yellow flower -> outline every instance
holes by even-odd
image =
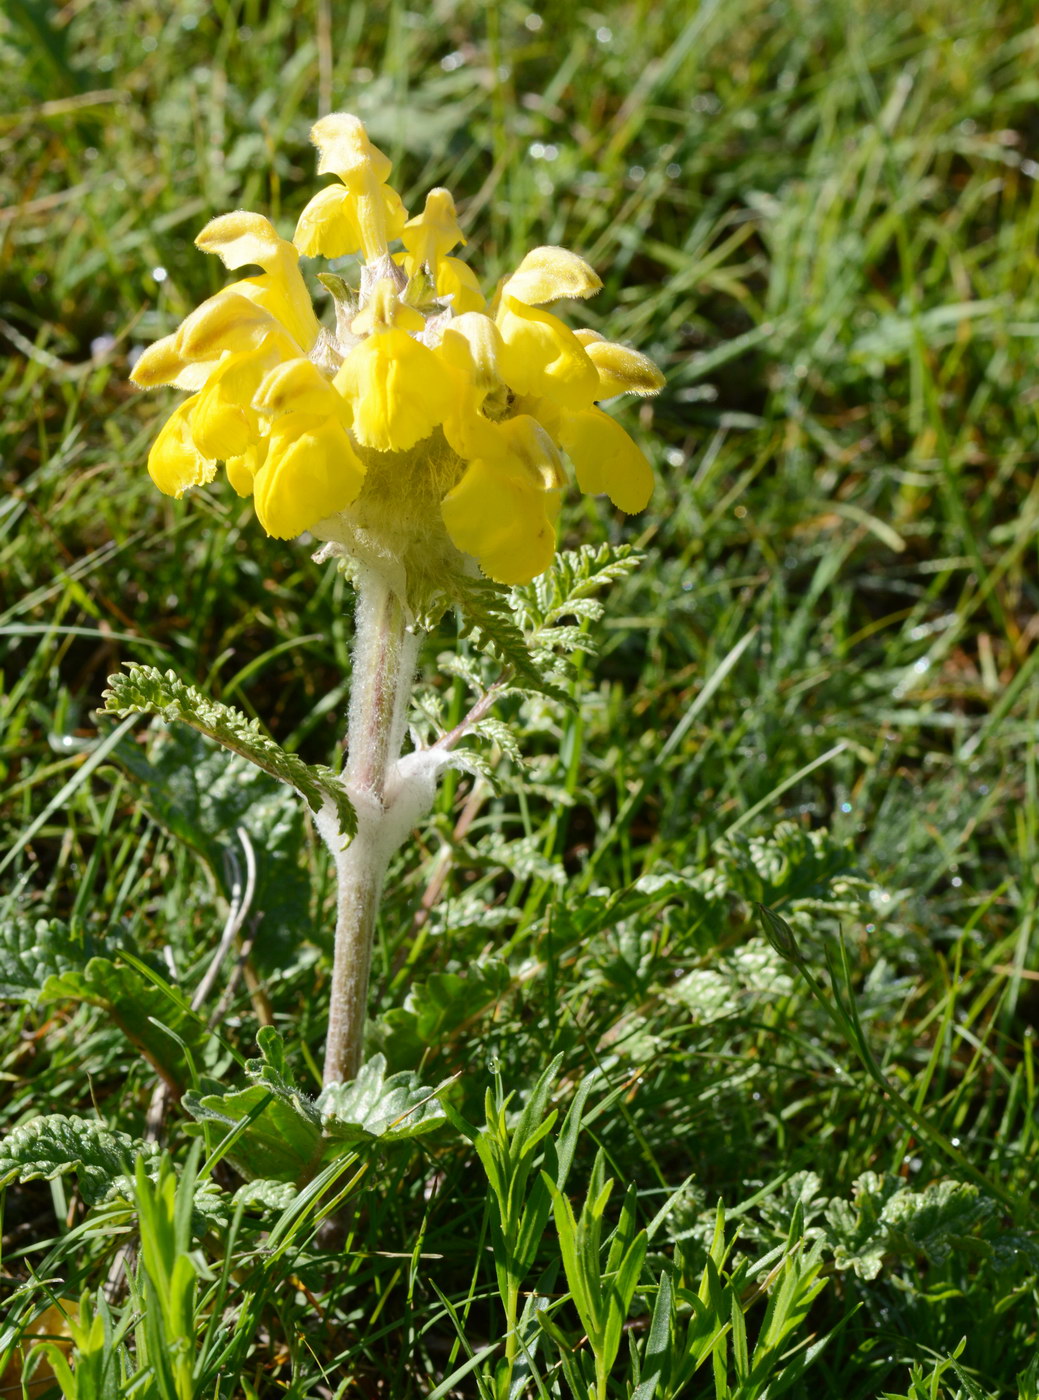
[[[240,211],[213,219],[196,241],[231,269],[260,268],[216,294],[139,357],[132,378],[143,389],[167,384],[191,392],[159,433],[149,457],[149,472],[160,489],[175,496],[212,480],[219,460],[239,495],[252,495],[259,520],[270,535],[288,539],[306,530],[390,571],[417,595],[434,593],[472,557],[495,580],[521,584],[545,569],[552,558],[566,454],[584,491],[605,493],[625,512],[643,509],[653,489],[650,465],[625,430],[597,404],[620,393],[654,394],[664,379],[648,357],[587,330],[572,330],[546,307],[560,300],[589,298],[602,288],[598,276],[579,256],[559,247],[535,248],[487,302],[470,266],[451,253],[465,243],[450,193],[431,190],[421,214],[410,218],[389,180],[391,165],[356,117],[335,113],[317,122],[311,134],[319,153],[318,173],[338,177],[305,205],[290,243],[261,215]],[[364,260],[356,293],[338,277],[323,278],[335,297],[335,330],[318,322],[299,263],[300,256],[336,258],[360,253]]]
[[[192,416],[200,395],[195,395],[179,406],[163,427],[149,457],[148,470],[154,482],[166,495],[178,496],[191,487],[209,483],[215,475],[215,463],[204,458],[194,443],[191,427]]]
[[[326,188],[311,200],[300,217],[294,241],[301,252],[308,256],[336,257],[362,250],[369,263],[386,255],[388,243],[401,235],[407,216],[398,193],[385,183],[392,169],[389,159],[370,142],[360,119],[346,114],[333,114],[319,120],[311,130],[311,139],[320,152],[318,174],[335,173],[343,184]]]

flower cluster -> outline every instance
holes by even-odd
[[[535,248],[487,303],[469,266],[449,253],[464,241],[448,191],[431,190],[422,213],[410,219],[388,180],[391,166],[355,116],[333,114],[318,121],[311,133],[320,155],[318,171],[338,177],[306,204],[290,243],[261,215],[238,211],[211,220],[195,242],[234,270],[253,265],[263,270],[216,293],[137,360],[132,377],[141,388],[170,384],[192,392],[162,428],[149,456],[149,473],[162,491],[174,496],[213,479],[219,461],[236,491],[254,498],[256,514],[269,535],[288,539],[306,530],[361,557],[400,560],[405,573],[459,566],[456,550],[477,560],[488,576],[508,584],[529,581],[552,559],[565,453],[583,491],[604,492],[625,512],[642,510],[652,491],[651,469],[636,444],[596,402],[623,393],[654,394],[664,379],[648,357],[587,330],[573,331],[544,307],[560,299],[591,297],[602,285],[585,261],[561,247]],[[357,293],[336,275],[320,278],[336,299],[336,330],[321,326],[299,267],[300,256],[334,259],[358,253],[364,259]]]

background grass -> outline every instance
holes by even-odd
[[[0,505],[0,848],[9,928],[52,917],[93,946],[152,955],[190,996],[226,918],[219,885],[124,766],[91,763],[104,678],[130,659],[161,666],[260,717],[285,746],[322,763],[337,753],[349,659],[349,588],[310,562],[307,544],[267,541],[248,508],[221,485],[176,504],[157,496],[142,463],[174,396],[138,396],[125,381],[131,357],[221,284],[221,269],[191,246],[204,221],[229,207],[261,209],[288,233],[314,182],[308,125],[331,105],[363,116],[412,208],[435,183],[455,192],[474,263],[488,286],[539,241],[579,249],[606,283],[580,320],[652,354],[670,378],[661,399],[628,413],[658,470],[653,507],[633,521],[573,498],[561,542],[638,541],[646,563],[611,593],[598,658],[585,662],[578,711],[512,704],[527,766],[499,760],[500,792],[453,781],[390,884],[372,990],[373,1046],[430,1083],[457,1072],[456,1103],[476,1122],[488,1083],[523,1098],[554,1054],[563,1053],[559,1105],[596,1069],[595,1102],[625,1088],[581,1135],[571,1187],[581,1195],[598,1146],[621,1183],[635,1182],[642,1224],[672,1200],[631,1316],[640,1337],[661,1266],[700,1269],[721,1199],[751,1260],[785,1239],[795,1197],[806,1202],[805,1239],[821,1239],[827,1281],[797,1339],[833,1335],[793,1394],[943,1393],[1014,1395],[1036,1345],[1034,1013],[1036,993],[1036,399],[1039,37],[1029,5],[738,0],[603,6],[271,4],[12,3],[0,23],[0,303],[3,501]],[[305,1239],[257,1264],[269,1219],[193,1238],[201,1278],[228,1263],[252,1291],[220,1298],[249,1337],[229,1369],[214,1341],[215,1294],[201,1294],[196,1395],[429,1394],[466,1353],[500,1337],[478,1167],[466,1142],[450,1135],[373,1158],[350,1247],[333,1270]],[[109,1018],[88,1005],[20,1003],[0,1039],[4,1128],[59,1110],[142,1134],[155,1075]],[[304,831],[297,856],[312,894],[255,934],[256,991],[241,983],[222,1027],[235,1055],[253,1055],[258,1016],[281,1028],[299,1081],[315,1092],[328,978],[329,892],[322,857]],[[8,1190],[3,1275],[21,1323],[49,1300],[104,1285],[124,1228],[62,1178]],[[754,925],[756,898],[782,911],[824,990],[821,1003]],[[463,689],[437,672],[451,629],[428,645],[424,676],[451,714]],[[187,1115],[172,1106],[162,1136],[182,1169]],[[110,1287],[118,1317],[158,1305]],[[843,936],[847,978],[826,963]],[[708,1367],[688,1393],[715,1393]],[[568,1393],[546,1361],[547,1393]],[[656,894],[637,880],[674,875]]]

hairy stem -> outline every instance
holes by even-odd
[[[352,689],[348,729],[348,753],[344,782],[358,817],[357,834],[346,848],[333,813],[326,808],[317,822],[334,858],[337,884],[337,919],[324,1084],[354,1079],[361,1061],[373,937],[388,861],[407,834],[406,815],[395,808],[394,775],[404,737],[418,649],[418,637],[408,629],[403,603],[382,574],[364,568],[358,577]]]

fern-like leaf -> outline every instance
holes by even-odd
[[[454,582],[454,600],[460,615],[459,636],[470,639],[477,649],[493,656],[516,680],[516,688],[528,692],[541,693],[565,705],[573,703],[533,654],[527,640],[517,623],[512,606],[510,589],[486,579],[457,578]]]
[[[126,671],[109,677],[102,712],[118,717],[134,713],[154,714],[168,722],[180,720],[246,759],[275,778],[296,789],[316,813],[330,800],[335,806],[341,832],[351,836],[356,833],[356,814],[335,772],[322,765],[309,765],[296,755],[288,753],[262,731],[258,721],[249,719],[237,709],[212,701],[170,672],[164,673],[153,667],[131,662]]]
[[[584,623],[598,621],[605,609],[599,594],[631,572],[639,562],[640,556],[629,547],[587,546],[558,554],[552,567],[529,584],[512,590],[513,613],[529,652],[536,658],[542,653],[564,655],[595,649]]]

